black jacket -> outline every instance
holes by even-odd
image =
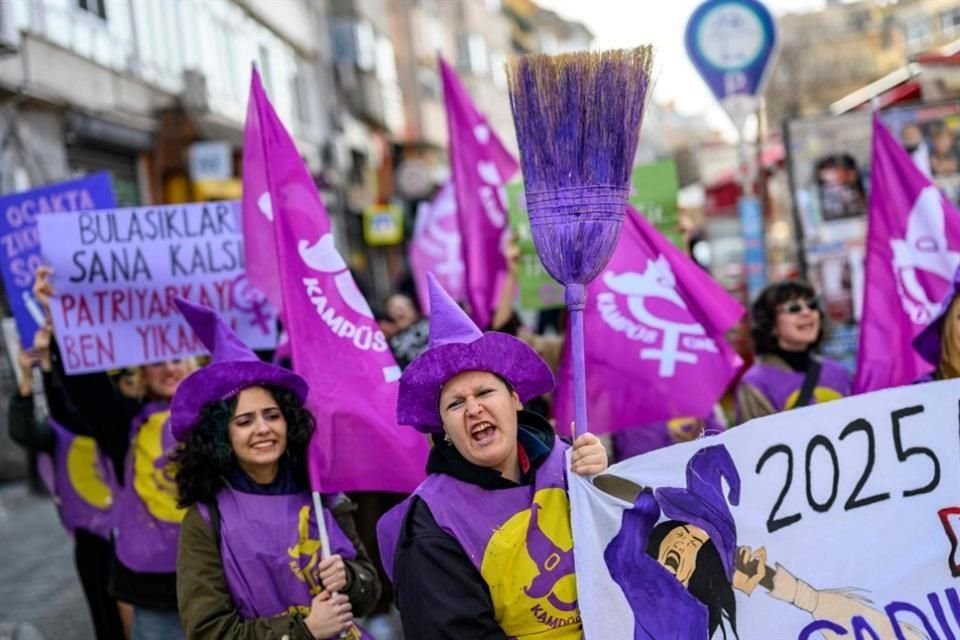
[[[408,638],[429,638],[433,640],[506,640],[507,636],[495,620],[493,602],[487,585],[458,542],[438,526],[425,502],[415,497],[412,501],[399,534],[393,569],[397,605],[401,614],[404,636]],[[435,436],[435,445],[432,449],[427,464],[428,473],[442,473],[463,481],[494,491],[519,486],[493,470],[474,465],[461,456],[453,446]],[[518,440],[530,460],[530,469],[521,477],[519,485],[531,485],[537,471],[552,450],[556,437],[550,424],[538,415],[524,411],[518,413]]]

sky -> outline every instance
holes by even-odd
[[[594,35],[594,49],[625,48],[651,43],[655,46],[654,86],[654,99],[660,103],[674,102],[680,112],[688,115],[703,114],[713,126],[731,136],[733,127],[687,57],[684,44],[684,34],[687,20],[702,0],[536,0],[540,6],[554,11],[566,18],[583,22]],[[766,0],[766,5],[775,14],[816,10],[824,6],[825,0]]]

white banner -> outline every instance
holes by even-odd
[[[954,640],[960,636],[960,553],[956,552],[960,522],[960,381],[946,381],[877,392],[754,420],[724,434],[674,446],[618,463],[590,482],[571,474],[570,487],[579,597],[586,638],[684,639],[733,637],[734,630],[741,640],[781,638],[932,639]]]

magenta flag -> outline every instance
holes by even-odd
[[[875,115],[873,123],[872,166],[865,273],[866,283],[854,391],[858,393],[911,383],[933,367],[914,352],[911,344],[913,339],[938,313],[941,301],[950,292],[954,275],[960,263],[960,214],[928,178],[919,171],[908,154]]]
[[[457,216],[457,205],[453,181],[448,181],[438,192],[432,201],[423,203],[418,208],[416,222],[409,248],[409,256],[420,306],[425,314],[429,314],[429,294],[427,286],[427,273],[432,272],[447,293],[456,301],[465,301],[465,272],[461,246],[461,237]]]
[[[743,363],[724,338],[724,333],[736,325],[745,311],[742,305],[632,208],[628,207],[620,239],[610,263],[588,287],[584,319],[585,334],[589,336],[586,357],[587,398],[591,432],[602,434],[686,416],[707,417]],[[557,378],[556,413],[558,431],[567,434],[573,417],[572,372],[569,351],[565,351]]]
[[[457,205],[457,216],[463,240],[462,250],[465,267],[467,300],[471,317],[482,330],[488,328],[507,267],[502,252],[502,247],[510,231],[504,186],[518,170],[518,165],[474,105],[453,69],[441,57],[440,64],[449,135],[449,152]]]
[[[292,140],[263,91],[258,73],[253,72],[244,141],[243,206],[246,237],[255,240],[245,245],[245,258],[248,265],[275,265],[279,292],[292,351],[294,367],[310,384],[308,404],[316,419],[316,430],[310,446],[309,461],[312,489],[325,493],[345,491],[412,491],[423,478],[428,447],[423,435],[395,422],[398,382],[400,372],[369,307],[334,244],[331,223],[314,184]],[[258,241],[265,237],[273,238],[273,243]]]

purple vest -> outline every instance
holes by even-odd
[[[430,475],[413,494],[426,503],[439,527],[458,541],[489,587],[496,621],[510,638],[581,639],[582,635],[574,569],[573,544],[565,475],[565,444],[558,439],[550,454],[538,470],[534,484],[492,491],[440,474]],[[383,567],[392,578],[393,562],[400,530],[410,505],[413,495],[384,516],[377,525]]]
[[[220,551],[227,585],[240,616],[244,619],[262,618],[297,612],[305,615],[309,613],[312,598],[323,590],[316,569],[321,557],[320,543],[311,494],[306,492],[287,495],[256,495],[225,488],[217,494],[217,504],[220,516]],[[346,561],[356,557],[356,549],[326,507],[323,514],[330,542],[331,553],[341,555]],[[347,638],[362,638],[369,637],[355,625],[348,633]],[[205,505],[198,505],[201,515],[209,523],[209,512]]]
[[[777,412],[793,408],[802,388],[805,373],[793,371],[757,360],[741,378],[740,384],[749,384],[761,392],[766,397]],[[852,386],[850,374],[841,364],[828,359],[821,358],[821,371],[817,385],[809,403],[814,404],[845,397],[851,394]]]
[[[700,426],[695,418],[679,418],[669,421],[663,421],[642,426],[629,428],[613,433],[612,437],[618,461],[623,460],[682,441],[686,441],[690,436],[680,439],[674,436],[674,431],[678,432],[678,436],[690,431],[695,432]],[[703,435],[715,435],[724,431],[724,427],[712,413],[702,420],[703,425]]]
[[[116,555],[125,567],[137,572],[175,573],[179,530],[185,511],[177,507],[177,489],[174,477],[174,469],[169,457],[176,445],[169,423],[169,403],[151,402],[146,405],[132,424],[130,449],[126,458],[124,484],[118,493],[115,516],[116,534]]]
[[[110,465],[97,446],[93,438],[75,435],[50,418],[49,424],[55,435],[55,445],[53,465],[53,485],[52,492],[55,497],[61,519],[65,528],[72,533],[77,529],[82,529],[108,540],[112,526],[111,511],[116,484]]]

